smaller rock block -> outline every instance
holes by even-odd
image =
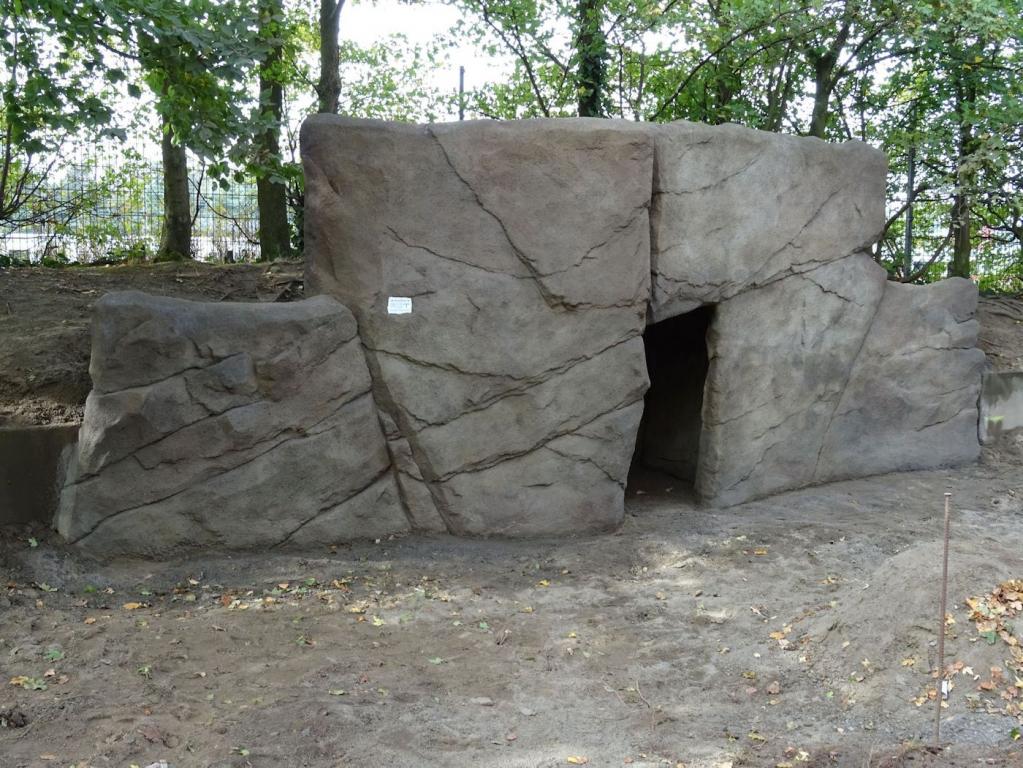
[[[61,499],[56,528],[69,540],[103,555],[158,555],[193,547],[248,549],[295,543],[328,543],[407,530],[410,524],[402,509],[354,318],[345,306],[326,296],[290,304],[201,303],[125,292],[105,295],[96,305],[90,371],[95,386],[88,398],[79,443]]]

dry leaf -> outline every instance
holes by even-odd
[[[582,756],[568,756],[566,759],[566,763],[572,765],[584,765],[589,763],[588,757]]]

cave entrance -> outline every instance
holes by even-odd
[[[708,306],[649,325],[643,335],[650,387],[645,397],[644,409],[629,476],[628,487],[630,491],[656,492],[671,489],[691,495],[698,468],[705,383],[709,365],[706,336],[713,313],[713,307]]]

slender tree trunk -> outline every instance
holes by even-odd
[[[829,109],[833,86],[831,78],[833,63],[827,60],[822,60],[815,65],[815,80],[814,101],[809,131],[809,135],[819,138],[825,138],[829,117]]]
[[[340,86],[339,59],[339,19],[345,0],[320,0],[319,13],[320,59],[320,77],[316,88],[318,96],[318,113],[337,114],[339,107]]]
[[[850,16],[850,2],[847,0],[843,9],[843,21],[828,49],[821,53],[815,53],[808,57],[814,72],[814,102],[809,131],[809,135],[821,138],[825,137],[830,115],[830,101],[838,80],[837,65],[850,35],[852,24]]]
[[[577,17],[576,52],[578,60],[576,83],[578,98],[578,114],[582,117],[604,117],[602,98],[605,89],[607,49],[602,25],[603,17],[602,0],[577,0]]]
[[[916,149],[915,145],[911,145],[908,151],[907,196],[904,238],[903,271],[903,280],[908,280],[913,272],[913,207],[915,195],[915,177]]]
[[[949,275],[967,278],[971,277],[971,221],[969,207],[969,198],[964,189],[959,187],[954,197],[952,210],[953,244],[953,255],[949,270]]]
[[[971,156],[976,150],[972,127],[969,122],[966,112],[968,108],[972,108],[976,98],[976,86],[970,77],[970,82],[960,83],[956,93],[956,113],[959,124],[959,152],[955,192],[951,214],[953,241],[953,254],[949,269],[950,276],[971,278],[971,237],[970,190],[973,179],[973,172],[971,168]]]
[[[174,136],[169,122],[164,117],[161,147],[163,168],[163,207],[164,215],[160,246],[157,255],[158,260],[175,260],[192,258],[191,246],[192,227],[191,204],[188,182],[187,156],[185,147],[174,142]]]
[[[794,87],[794,67],[790,66],[790,59],[792,52],[791,46],[785,52],[777,73],[777,81],[768,93],[766,115],[763,130],[775,132],[780,132],[791,100]]]
[[[280,73],[283,51],[281,44],[276,44],[261,64],[259,70],[260,103],[261,117],[268,125],[260,138],[259,167],[256,183],[259,223],[260,260],[270,260],[289,257],[291,253],[290,244],[290,233],[287,214],[286,186],[281,182],[272,180],[273,175],[278,174],[282,164],[279,143],[279,133],[283,110],[283,86],[280,80]],[[266,30],[270,30],[272,39],[280,39],[280,34],[271,34],[278,25],[282,10],[279,0],[264,0],[261,10],[261,26]]]
[[[728,122],[730,118],[728,108],[737,91],[741,89],[741,85],[738,85],[732,81],[739,78],[739,74],[730,68],[726,59],[726,63],[712,71],[712,76],[714,80],[712,113],[704,118],[713,124],[722,124]]]

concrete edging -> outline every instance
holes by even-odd
[[[56,511],[70,448],[78,439],[79,424],[59,424],[55,425],[0,427],[0,525],[34,522],[50,523]]]
[[[1013,372],[996,372],[986,373],[983,377],[980,406],[979,436],[982,443],[992,443],[1002,436],[1015,430],[1023,429],[1023,370]]]

